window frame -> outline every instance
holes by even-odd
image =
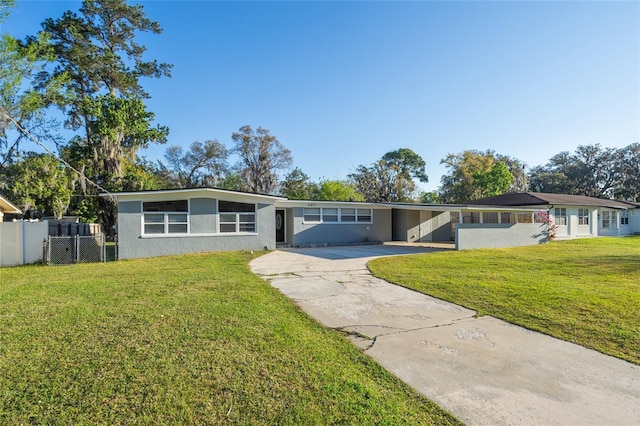
[[[589,209],[585,208],[579,208],[578,211],[578,225],[581,225],[586,226],[590,224],[590,213]]]
[[[304,224],[373,224],[373,213],[374,209],[370,208],[343,207],[303,207],[302,218]]]
[[[183,200],[147,201],[142,201],[141,212],[141,234],[146,237],[175,236],[190,234],[190,199]],[[151,226],[158,227],[162,226],[162,232],[146,232]],[[171,232],[172,227],[178,227],[182,228],[184,226],[184,232]],[[173,203],[175,206],[175,210],[166,209]],[[152,217],[156,217],[162,220],[147,220]],[[174,218],[184,216],[184,220],[176,220]]]
[[[560,226],[567,226],[567,208],[565,207],[554,207],[554,219],[555,225]]]
[[[217,233],[225,235],[254,235],[258,233],[257,207],[257,203],[247,203],[224,200],[217,200]],[[221,211],[221,203],[228,203],[234,205],[236,211]],[[247,225],[252,225],[253,230],[243,230],[243,226],[247,228]],[[242,206],[250,206],[251,208],[244,211],[238,210],[242,208]],[[223,227],[229,227],[229,225],[233,225],[233,230],[223,230]],[[223,216],[232,217],[232,220],[223,220]],[[254,220],[247,220],[247,217],[252,217]]]
[[[627,210],[624,210],[620,211],[620,225],[629,225],[629,213]]]

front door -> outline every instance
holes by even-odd
[[[276,243],[282,243],[286,242],[285,225],[285,210],[276,210],[275,222],[276,230]]]

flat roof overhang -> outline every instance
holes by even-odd
[[[19,208],[2,196],[0,196],[0,213],[11,214],[22,214],[22,212]]]

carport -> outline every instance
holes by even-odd
[[[392,210],[392,240],[411,243],[418,242],[445,242],[452,241],[453,237],[453,229],[451,220],[451,216],[452,211],[460,207],[452,205],[399,204],[394,204]]]

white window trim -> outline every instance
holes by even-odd
[[[591,221],[591,211],[587,208],[579,208],[577,214],[578,226],[589,226]],[[586,220],[586,223],[580,223],[581,218],[582,220],[583,218],[583,222]],[[586,212],[586,214],[581,215],[580,212]]]
[[[219,202],[220,200],[216,200],[217,221],[216,222],[216,235],[224,236],[243,235],[258,235],[258,207],[256,203],[235,202],[254,206],[254,211],[250,212],[220,212]],[[221,225],[223,224],[221,220],[221,215],[231,215],[235,215],[235,232],[225,232],[221,231]],[[249,223],[253,223],[255,231],[251,232],[239,231],[239,226],[244,223],[245,224]],[[254,216],[254,222],[241,222],[239,216],[242,215],[249,215],[249,214]],[[230,224],[233,222],[224,222],[224,224]],[[227,201],[226,199],[221,201]]]
[[[190,199],[187,199],[187,212],[181,212],[172,211],[166,212],[144,212],[144,201],[142,201],[140,207],[142,211],[141,218],[141,235],[146,238],[184,236],[190,234]],[[150,214],[164,214],[164,219],[162,223],[164,228],[164,233],[146,233],[145,230],[145,215]],[[169,224],[178,224],[182,225],[186,224],[187,228],[185,233],[169,233]],[[169,215],[186,215],[186,222],[169,222]],[[160,225],[160,222],[152,222],[148,224]]]
[[[304,207],[302,213],[302,224],[325,224],[342,225],[365,224],[373,224],[373,215],[374,209],[368,208],[359,208],[353,207],[341,208],[329,207],[325,209],[337,210],[338,221],[323,221],[325,214],[324,212],[325,208],[315,207]],[[305,210],[311,210],[309,209],[319,210],[319,220],[305,220]],[[370,221],[357,221],[360,216],[370,216]],[[354,214],[343,215],[343,209],[354,210]],[[344,221],[342,216],[354,216],[354,220]],[[332,216],[335,214],[329,213],[328,216]]]
[[[569,220],[569,212],[567,208],[565,207],[556,207],[554,208],[553,219],[556,226],[568,226]],[[564,218],[564,224],[559,224],[559,220],[560,218]],[[565,214],[556,214],[556,212],[562,212]]]

